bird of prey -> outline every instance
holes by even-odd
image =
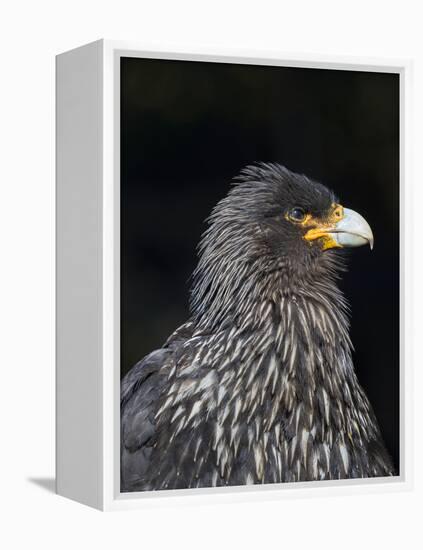
[[[259,163],[245,168],[235,180],[228,194],[214,208],[199,247],[199,261],[193,275],[189,320],[172,334],[162,348],[152,352],[132,368],[122,381],[121,396],[121,492],[385,476],[395,475],[393,465],[384,445],[374,412],[355,374],[351,353],[347,304],[336,281],[344,268],[343,248],[374,244],[371,228],[361,214],[340,205],[334,194],[323,185],[274,163]]]

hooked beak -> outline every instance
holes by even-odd
[[[374,238],[371,228],[365,219],[358,213],[353,210],[335,204],[332,215],[326,220],[319,222],[305,234],[304,238],[310,242],[321,237],[323,244],[323,249],[351,247],[357,247],[369,244],[371,249],[373,249]]]
[[[353,210],[345,208],[344,211],[344,218],[340,220],[329,234],[340,247],[356,247],[368,244],[370,245],[370,249],[373,249],[374,239],[372,231],[367,221],[358,213]]]

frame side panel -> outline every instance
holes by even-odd
[[[102,424],[101,420],[102,386],[102,168],[102,42],[96,42],[56,57],[56,245],[57,249],[56,264],[57,295],[56,330],[56,489],[58,494],[98,508],[102,508]]]

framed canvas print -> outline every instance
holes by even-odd
[[[411,405],[407,304],[409,205],[408,162],[409,64],[401,61],[309,58],[271,53],[149,51],[132,44],[100,41],[57,56],[57,493],[101,509],[116,509],[184,499],[227,500],[345,492],[399,490],[411,484],[411,443],[408,433]]]

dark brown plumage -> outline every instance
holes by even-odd
[[[381,476],[394,475],[393,466],[384,446],[375,416],[354,372],[345,301],[335,282],[343,269],[342,248],[374,242],[370,227],[357,213],[343,208],[326,187],[275,164],[260,164],[245,169],[228,194],[214,209],[199,249],[199,263],[193,277],[190,320],[173,334],[162,348],[148,355],[131,370],[122,382],[121,407],[121,491],[128,491]]]

